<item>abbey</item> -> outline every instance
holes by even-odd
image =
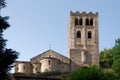
[[[48,72],[55,71],[64,72],[68,72],[76,70],[81,67],[88,67],[92,65],[100,66],[99,65],[99,44],[98,23],[98,13],[94,13],[90,12],[90,13],[83,12],[81,13],[77,11],[75,13],[71,11],[70,14],[70,18],[68,28],[68,57],[66,57],[55,51],[51,50],[51,49],[44,52],[32,58],[31,58],[29,62],[23,61],[17,61],[15,64],[15,73],[22,73],[29,74],[41,72]]]

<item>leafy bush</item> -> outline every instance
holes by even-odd
[[[120,77],[120,59],[116,59],[114,62],[113,66],[112,64],[112,68]]]
[[[84,68],[82,67],[78,70],[70,74],[66,79],[67,80],[114,80],[112,79],[111,78],[108,74],[103,72],[102,70],[95,66],[91,66],[91,67]]]

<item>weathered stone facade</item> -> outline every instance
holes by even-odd
[[[52,50],[48,50],[44,52],[43,53],[32,58],[31,58],[30,62],[18,61],[16,62],[15,69],[15,73],[27,73],[29,74],[34,73],[45,72],[56,71],[65,72],[69,72],[70,70],[70,64],[69,66],[70,62],[70,59]]]
[[[31,74],[32,70],[32,64],[29,62],[21,61],[17,61],[15,64],[15,73],[22,73]]]
[[[79,68],[81,66],[88,66],[95,65],[99,66],[99,50],[98,46],[99,48],[98,33],[98,13],[93,14],[92,12],[88,13],[85,12],[81,13],[77,12],[75,13],[71,12],[70,15],[70,20],[68,30],[68,43],[69,57],[71,60],[71,70],[75,70]]]
[[[39,55],[32,58],[31,58],[30,62],[18,61],[16,62],[15,69],[15,73],[24,73],[28,74],[42,72],[48,72],[53,71],[66,72],[73,71],[81,67],[88,67],[92,65],[96,65],[99,66],[99,47],[98,30],[98,13],[95,13],[95,14],[91,12],[90,13],[82,12],[84,13],[74,12],[76,13],[70,12],[70,19],[68,29],[68,45],[69,57],[66,57],[52,50],[50,50],[46,51]]]

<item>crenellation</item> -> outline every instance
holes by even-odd
[[[95,17],[94,18],[98,16],[98,12],[94,13],[92,12],[87,13],[85,12],[80,13],[79,11],[74,12],[70,11],[70,16],[79,17],[89,17],[87,16],[91,17]]]

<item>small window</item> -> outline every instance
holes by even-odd
[[[17,66],[16,68],[17,72],[19,69]]]
[[[25,70],[25,66],[23,66],[24,71]]]
[[[91,18],[90,21],[90,26],[93,26],[93,18]]]
[[[88,38],[92,38],[92,34],[90,30],[88,33]]]
[[[86,22],[86,26],[89,26],[89,19],[87,17]]]
[[[48,62],[48,65],[50,65],[50,59]]]
[[[82,18],[80,18],[79,21],[79,25],[83,26],[82,25],[82,21],[83,23]]]
[[[78,18],[75,18],[75,25],[78,25]]]
[[[81,32],[79,31],[77,31],[77,38],[81,38]]]

